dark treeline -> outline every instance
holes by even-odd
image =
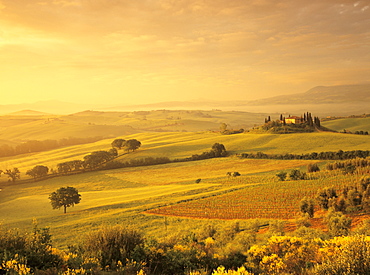
[[[0,157],[4,157],[13,156],[21,154],[31,153],[36,152],[40,152],[63,147],[68,146],[90,143],[98,141],[102,139],[102,137],[88,137],[82,138],[68,137],[70,138],[65,138],[58,140],[45,140],[41,141],[35,140],[30,140],[15,146],[11,146],[6,144],[0,145]]]
[[[336,152],[331,151],[316,153],[318,152],[314,152],[305,154],[266,154],[262,152],[252,153],[243,153],[239,155],[241,158],[262,159],[278,159],[289,160],[293,159],[316,160],[341,160],[361,158],[365,158],[370,157],[370,151],[368,150],[364,151],[362,150],[344,151],[340,150]]]
[[[342,169],[350,173],[352,170],[352,172],[357,168],[361,168],[370,166],[370,160],[368,159],[353,159],[349,160],[340,162],[329,163],[326,165],[326,169],[329,170],[335,170]]]
[[[102,168],[102,169],[106,170],[113,169],[117,169],[129,167],[148,166],[153,165],[164,164],[172,162],[168,157],[155,157],[157,158],[150,157],[146,157],[148,158],[138,159],[133,159],[125,162],[117,161],[111,161],[105,164]]]
[[[215,143],[210,151],[203,152],[202,154],[195,154],[190,157],[181,159],[176,159],[172,160],[167,157],[150,157],[139,159],[133,159],[125,162],[117,161],[111,161],[105,164],[101,169],[107,170],[112,169],[116,169],[128,167],[146,166],[163,164],[175,162],[181,162],[201,160],[219,157],[223,157],[227,156],[227,152],[223,144]]]
[[[344,129],[342,133],[350,134],[363,135],[367,135],[369,134],[368,131],[361,131],[363,130],[352,132],[348,130]]]

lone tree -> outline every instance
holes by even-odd
[[[66,213],[67,206],[68,207],[73,206],[81,201],[81,195],[79,194],[77,189],[73,187],[62,187],[57,190],[49,195],[50,202],[51,204],[53,209],[59,209],[64,206],[64,213]]]
[[[214,143],[216,144],[213,144],[212,148],[212,152],[214,152],[216,158],[217,157],[222,157],[227,156],[227,152],[224,145],[219,143]]]
[[[303,214],[307,213],[311,219],[314,215],[314,201],[311,199],[306,198],[308,197],[304,197],[300,202],[300,210]]]
[[[20,172],[18,168],[13,168],[13,170],[11,169],[6,169],[5,173],[4,171],[3,173],[7,175],[8,175],[8,176],[12,182],[14,182],[18,179],[20,179]]]

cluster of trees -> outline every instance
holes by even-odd
[[[360,211],[370,212],[370,177],[363,177],[356,186],[346,187],[341,191],[338,191],[333,188],[326,188],[318,192],[316,198],[318,204],[322,209],[327,210],[330,208],[338,212],[346,213],[350,213]]]
[[[110,169],[116,169],[130,167],[146,166],[164,164],[173,162],[167,157],[145,157],[147,158],[137,159],[132,159],[128,161],[123,162],[121,161],[111,161],[105,164],[104,163],[103,169],[109,170]]]
[[[242,158],[259,159],[284,159],[289,160],[293,159],[314,160],[341,160],[361,158],[365,158],[370,157],[370,150],[358,150],[346,151],[340,150],[338,151],[327,151],[319,153],[315,152],[304,154],[267,154],[262,152],[252,153],[243,153],[238,156]]]
[[[84,170],[94,170],[103,164],[113,159],[118,156],[118,153],[116,149],[113,148],[108,151],[100,150],[102,151],[95,151],[93,152],[88,155],[84,156],[82,165],[83,165]]]
[[[243,130],[242,128],[237,130],[231,129],[227,129],[228,125],[225,123],[221,123],[220,128],[220,133],[223,135],[230,135],[235,134],[242,133],[244,132],[244,128]]]
[[[119,150],[124,149],[128,152],[131,150],[131,151],[135,151],[136,150],[141,146],[141,142],[135,139],[123,140],[125,139],[115,139],[111,144],[112,148],[115,149]]]
[[[329,163],[326,165],[326,169],[329,170],[342,170],[346,173],[352,173],[357,169],[355,168],[360,168],[369,167],[370,165],[370,160],[368,159],[351,159],[353,160],[349,160],[340,162]]]
[[[289,176],[288,173],[289,172],[281,171],[275,175],[277,176],[277,178],[281,181],[285,181],[288,177],[292,180],[305,180],[308,178],[306,172],[303,172],[297,169],[294,169],[290,171]],[[314,164],[308,164],[307,167],[307,172],[310,173],[319,172],[320,170],[320,169],[316,163],[312,163]]]
[[[47,176],[49,172],[49,168],[46,166],[40,165],[38,165],[33,168],[27,171],[26,174],[27,175],[34,178],[35,180],[43,178]]]
[[[310,198],[304,197],[300,202],[299,208],[302,213],[310,218],[314,217],[315,207],[316,205],[324,211],[327,211],[325,218],[329,235],[333,237],[335,236],[348,235],[350,231],[352,220],[344,214],[362,211],[367,214],[370,210],[370,177],[364,177],[354,186],[348,186],[341,190],[336,190],[330,186],[317,191],[315,198]]]
[[[369,223],[365,222],[357,229],[356,234],[350,235],[346,232],[337,231],[332,236],[311,228],[302,226],[290,235],[285,235],[280,228],[280,224],[270,223],[268,233],[263,237],[257,237],[258,224],[252,222],[243,229],[237,221],[221,226],[216,226],[212,223],[205,224],[194,231],[183,231],[163,239],[149,238],[135,228],[120,225],[106,226],[88,233],[80,238],[80,243],[72,245],[65,251],[53,247],[50,233],[48,228],[39,229],[36,222],[31,234],[23,234],[16,230],[6,230],[0,226],[0,269],[11,274],[98,274],[159,274],[163,275],[184,274],[192,275],[209,274],[217,275],[236,274],[240,275],[265,274],[308,274],[319,275],[350,274],[367,274],[370,267],[370,254]],[[331,214],[332,225],[339,217]]]
[[[199,155],[197,154],[193,155],[190,157],[183,160],[174,160],[177,161],[191,161],[208,159],[213,158],[222,157],[226,157],[228,154],[226,150],[224,145],[219,143],[214,143],[211,149],[211,151],[203,152],[203,153]]]
[[[271,120],[271,117],[269,116],[265,119],[265,123],[260,128],[265,131],[270,131],[280,133],[304,132],[312,132],[316,129],[322,129],[321,122],[319,117],[313,117],[311,113],[307,112],[308,113],[304,113],[296,123],[288,123],[285,116],[280,115],[280,119],[276,120]]]
[[[46,140],[42,141],[34,140],[27,141],[15,146],[11,146],[7,144],[0,145],[0,157],[4,157],[13,156],[21,154],[31,153],[45,151],[59,148],[67,146],[83,144],[90,143],[98,141],[102,139],[102,137],[95,137],[77,138],[69,137],[71,138],[66,138],[58,140]]]
[[[290,172],[289,177],[292,180],[303,180],[307,179],[307,175],[306,173],[301,171],[297,169],[294,169]],[[285,181],[287,178],[289,173],[282,171],[276,174],[276,175],[280,181]]]
[[[139,159],[133,159],[125,162],[119,161],[111,161],[105,164],[104,165],[104,169],[116,169],[128,167],[146,166],[164,164],[174,162],[180,162],[200,160],[212,158],[221,157],[227,156],[227,152],[224,145],[219,143],[216,143],[212,145],[211,151],[205,152],[199,155],[197,154],[185,159],[177,159],[171,160],[167,157],[150,157]]]
[[[56,174],[66,174],[76,172],[86,171],[90,170],[94,170],[101,167],[118,156],[117,147],[113,147],[107,151],[102,150],[93,152],[83,157],[83,160],[74,160],[61,163],[57,163],[57,171],[52,171],[46,166],[42,165],[38,165],[27,171],[26,174],[36,180],[42,179],[48,176],[50,171]],[[124,142],[127,151],[135,151],[141,146],[141,142],[135,139],[131,139]],[[2,172],[3,173],[8,175],[13,182],[20,178],[20,172],[18,168],[12,168],[14,170],[8,169],[4,172],[0,170],[0,176]],[[119,149],[123,149],[123,142],[122,145]],[[117,144],[117,140],[112,143]]]

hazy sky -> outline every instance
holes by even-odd
[[[71,102],[126,104],[196,99],[231,100],[246,100],[305,91],[314,86],[364,83],[370,79],[370,0],[364,0],[199,0],[0,0],[0,105],[54,99]]]

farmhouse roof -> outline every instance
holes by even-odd
[[[301,119],[301,117],[295,116],[291,116],[291,117],[286,118],[288,119]]]

